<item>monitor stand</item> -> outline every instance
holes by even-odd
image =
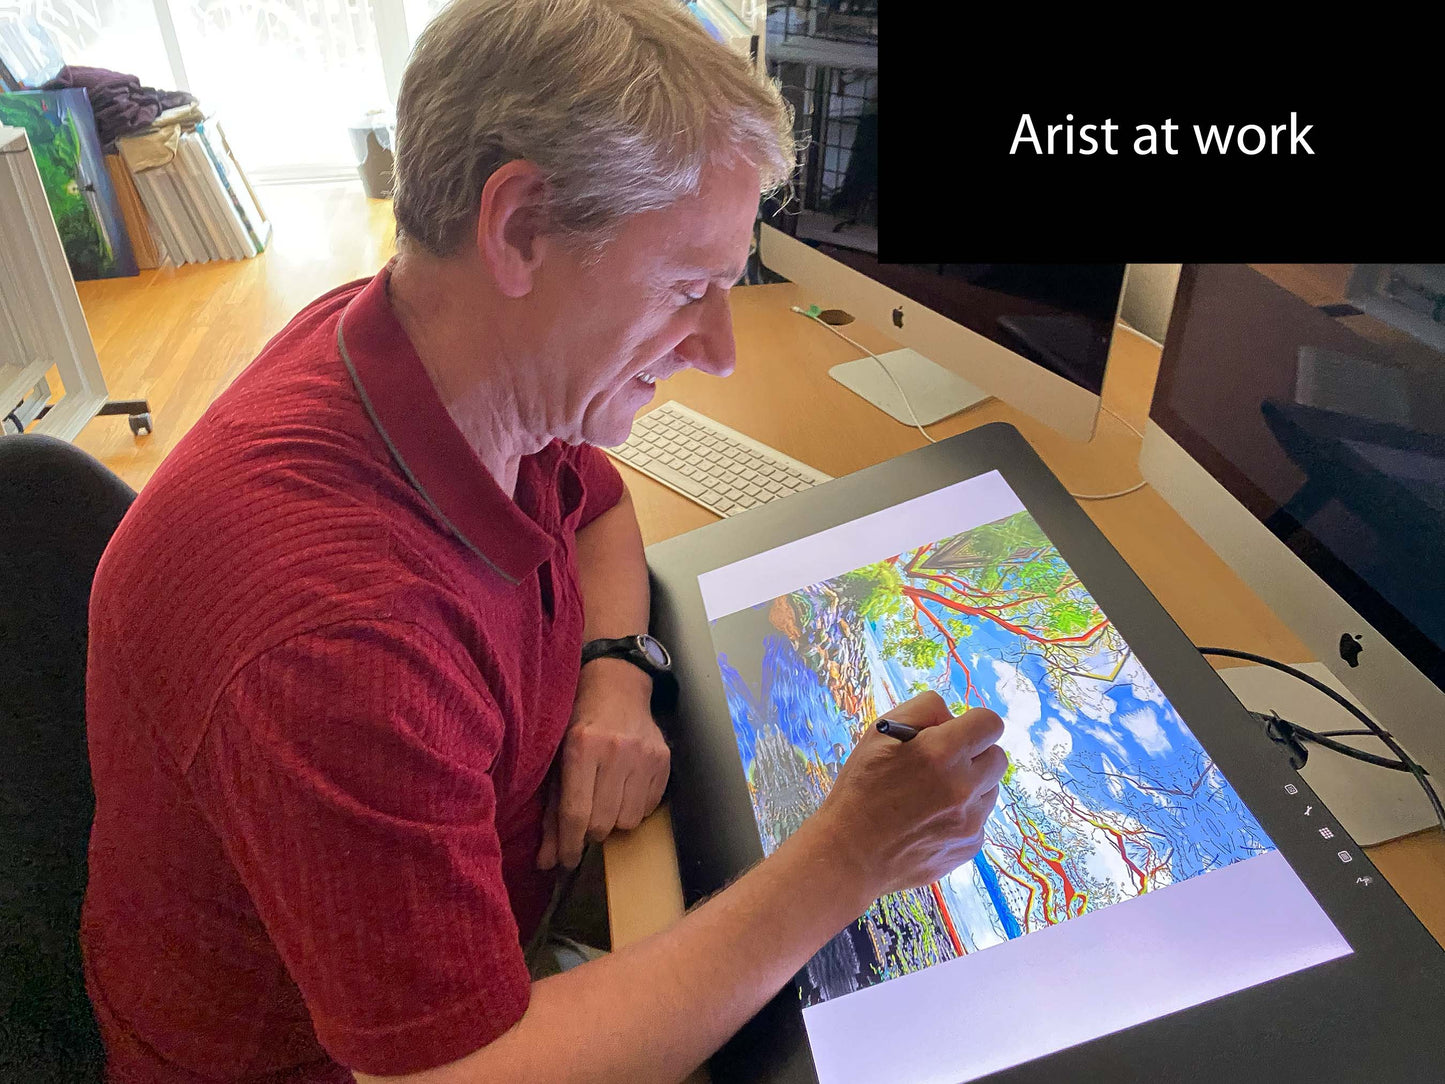
[[[986,400],[990,395],[914,350],[905,348],[882,353],[877,359],[866,357],[834,366],[829,371],[832,378],[859,396],[905,425],[917,424],[927,426]],[[906,393],[907,405],[894,383],[895,379]],[[880,360],[893,377],[892,381],[880,366]]]
[[[1426,795],[1412,775],[1371,765],[1305,742],[1309,759],[1300,774],[1328,808],[1328,814],[1363,847],[1430,828],[1438,823]],[[1260,712],[1274,711],[1284,718],[1314,731],[1357,729],[1363,724],[1327,697],[1285,673],[1262,666],[1248,665],[1218,669],[1219,675],[1248,709]],[[1291,664],[1338,692],[1369,713],[1322,663]],[[1337,739],[1367,751],[1386,756],[1394,756],[1380,740],[1362,736]],[[1327,815],[1318,807],[1309,814],[1311,819]]]

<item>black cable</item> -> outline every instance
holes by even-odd
[[[1290,732],[1312,743],[1353,758],[1382,767],[1403,772],[1410,772],[1409,766],[1404,762],[1368,752],[1335,740],[1324,734],[1315,732],[1286,720],[1282,719],[1278,721],[1288,727]],[[1357,731],[1350,733],[1369,734],[1369,731]]]
[[[1269,737],[1278,743],[1289,747],[1291,754],[1291,764],[1298,771],[1307,762],[1308,752],[1300,742],[1311,742],[1346,756],[1379,766],[1408,773],[1411,768],[1404,762],[1364,751],[1354,746],[1332,740],[1332,735],[1376,736],[1372,730],[1357,730],[1316,732],[1281,717],[1276,713],[1251,712],[1264,726]],[[1429,776],[1428,770],[1421,768],[1425,775]]]
[[[1381,740],[1399,759],[1400,764],[1413,775],[1428,797],[1441,828],[1445,831],[1445,807],[1427,778],[1425,770],[1396,742],[1393,736],[1347,699],[1310,675],[1291,666],[1253,653],[1224,648],[1199,647],[1201,655],[1212,655],[1245,660],[1269,667],[1288,674],[1316,689],[1337,703],[1362,723],[1373,735]],[[1327,738],[1322,744],[1339,752],[1342,745],[1352,757],[1362,752],[1340,743],[1329,742]]]

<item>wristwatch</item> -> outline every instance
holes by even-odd
[[[583,646],[581,660],[583,666],[597,658],[618,658],[632,663],[654,678],[671,671],[672,661],[669,652],[655,637],[645,633],[640,635],[609,639],[594,639]]]

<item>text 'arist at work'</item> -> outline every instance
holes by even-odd
[[[1107,117],[1100,120],[1087,120],[1067,112],[1060,122],[1021,113],[1008,152],[1012,156],[1087,156],[1132,154],[1138,156],[1280,156],[1315,155],[1309,140],[1314,124],[1302,122],[1297,112],[1290,112],[1287,121],[1272,123],[1180,123],[1169,117],[1159,122],[1122,125]]]

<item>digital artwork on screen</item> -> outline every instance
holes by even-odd
[[[1273,844],[1032,516],[1021,511],[719,617],[710,623],[735,735],[764,852],[771,853],[823,800],[861,732],[888,708],[927,688],[940,692],[954,713],[985,705],[1004,717],[1009,766],[978,857],[931,885],[882,897],[816,955],[798,977],[803,1005],[812,1005],[1020,937],[1274,850]]]

